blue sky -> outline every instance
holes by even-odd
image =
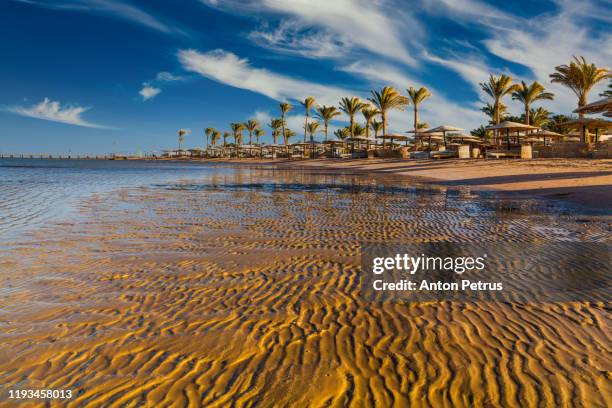
[[[601,66],[609,66],[612,56],[612,1],[544,0],[492,2],[476,0],[427,0],[421,1],[375,0],[184,0],[171,2],[163,0],[0,0],[0,56],[0,152],[91,153],[150,151],[176,147],[176,133],[179,128],[191,129],[186,146],[203,146],[203,128],[210,126],[227,131],[230,122],[256,118],[263,122],[278,115],[278,101],[288,100],[297,105],[288,119],[289,126],[300,134],[304,115],[296,100],[312,94],[320,103],[337,104],[341,96],[369,97],[369,90],[392,84],[404,93],[409,86],[427,86],[434,96],[422,105],[421,119],[432,125],[448,124],[470,129],[487,121],[479,109],[487,100],[477,86],[491,74],[507,73],[517,80],[540,81],[556,94],[555,100],[541,104],[553,112],[568,113],[575,108],[576,98],[569,90],[549,83],[548,76],[556,65],[569,62],[572,55],[581,55]],[[390,130],[400,132],[411,129],[411,107],[405,112],[394,112],[390,118]],[[512,113],[520,114],[520,106],[507,98]],[[333,126],[344,126],[347,118],[340,116]],[[591,101],[596,99],[604,84],[592,92]]]

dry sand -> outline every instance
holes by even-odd
[[[562,221],[554,215],[517,211],[500,218],[499,209],[474,215],[471,211],[474,197],[469,191],[447,196],[445,189],[428,196],[299,192],[269,192],[221,188],[217,190],[132,189],[116,195],[92,197],[80,207],[85,222],[68,222],[41,229],[0,257],[0,313],[0,383],[3,392],[0,407],[13,406],[5,398],[7,388],[71,388],[76,396],[67,406],[123,407],[246,406],[283,407],[445,406],[468,407],[493,406],[603,407],[612,405],[612,371],[609,304],[600,302],[534,304],[447,302],[370,304],[358,295],[359,240],[444,240],[457,241],[555,239],[569,235],[575,239],[609,238],[609,218],[592,218],[580,224]],[[214,183],[258,181],[247,177],[238,180],[218,179]],[[304,183],[305,179],[290,175],[287,182]],[[29,402],[19,406],[49,406]]]

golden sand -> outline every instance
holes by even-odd
[[[74,399],[57,405],[106,407],[165,406],[363,407],[368,406],[496,406],[603,407],[612,405],[612,369],[609,303],[595,302],[524,304],[484,302],[368,303],[358,295],[359,244],[361,240],[517,241],[555,239],[555,231],[581,239],[608,237],[609,218],[594,218],[580,224],[542,212],[533,216],[532,201],[520,201],[510,213],[492,199],[490,210],[474,213],[472,205],[483,202],[467,189],[451,194],[443,189],[420,195],[324,190],[278,189],[265,183],[249,188],[235,187],[235,183],[261,183],[257,176],[229,177],[207,181],[206,188],[178,187],[124,190],[115,195],[93,197],[81,205],[82,220],[50,226],[17,244],[0,259],[0,382],[3,393],[11,388],[73,389]],[[282,174],[285,183],[338,182],[337,177],[310,178]],[[558,229],[537,229],[556,221]],[[19,406],[48,406],[41,402],[29,402]],[[13,406],[3,395],[0,406]],[[210,185],[232,182],[232,187]]]

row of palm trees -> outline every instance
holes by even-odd
[[[363,136],[369,139],[371,129],[377,138],[381,131],[384,138],[387,134],[388,116],[391,110],[404,110],[410,104],[413,108],[413,124],[415,133],[426,124],[419,121],[419,106],[432,95],[425,87],[407,89],[407,96],[403,95],[390,85],[379,90],[373,90],[367,101],[355,96],[341,98],[338,107],[330,105],[317,105],[314,97],[309,96],[300,102],[305,111],[303,142],[307,144],[307,136],[312,140],[321,127],[327,142],[330,122],[343,113],[348,116],[349,125],[333,133],[340,139]],[[543,123],[549,114],[544,108],[533,109],[532,105],[539,100],[553,100],[554,94],[547,91],[543,85],[536,81],[528,84],[523,81],[515,84],[510,76],[503,74],[498,76],[491,75],[488,81],[479,84],[482,90],[492,98],[492,104],[488,104],[481,110],[491,118],[493,123],[498,124],[507,113],[507,106],[503,104],[503,99],[508,96],[522,103],[524,108],[522,119],[525,124],[536,123]],[[550,74],[551,83],[560,83],[573,91],[578,98],[578,107],[586,106],[589,93],[596,84],[612,77],[608,68],[601,68],[592,63],[588,63],[584,57],[574,57],[570,64],[557,66],[554,73]],[[214,146],[223,136],[223,144],[227,145],[227,139],[232,136],[236,145],[242,144],[242,131],[248,131],[250,146],[254,135],[258,143],[265,132],[257,120],[251,119],[244,123],[230,123],[231,132],[221,132],[211,127],[205,129],[206,139]],[[288,102],[279,103],[280,117],[271,119],[267,125],[270,127],[274,145],[281,136],[285,145],[297,134],[287,127],[286,116],[294,107]],[[355,118],[361,112],[365,124],[357,123]],[[180,144],[185,136],[179,132]],[[609,89],[601,95],[611,94]],[[313,109],[316,120],[312,120]],[[383,138],[383,148],[386,139]]]

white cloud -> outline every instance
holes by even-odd
[[[143,99],[143,101],[146,101],[153,98],[158,95],[161,91],[161,89],[149,85],[145,83],[142,88],[139,92]]]
[[[182,76],[178,76],[169,72],[164,71],[160,72],[156,75],[156,81],[163,82],[171,82],[180,81],[184,79]]]
[[[233,53],[218,49],[204,53],[194,50],[179,50],[178,57],[185,70],[197,73],[205,77],[227,85],[256,92],[277,100],[300,100],[309,95],[314,96],[318,103],[327,104],[336,104],[341,96],[352,95],[350,91],[341,88],[324,86],[313,82],[294,78],[265,69],[252,67],[247,59],[240,58]]]
[[[247,37],[260,46],[271,50],[278,53],[294,55],[298,55],[309,58],[340,58],[348,53],[352,45],[351,41],[327,30],[317,31],[308,27],[304,27],[299,20],[292,19],[283,21],[274,29],[270,29],[266,26],[251,32]]]
[[[556,112],[571,112],[577,106],[577,99],[569,89],[557,84],[551,84],[549,74],[553,72],[555,66],[569,63],[573,55],[582,55],[589,61],[601,66],[612,60],[612,35],[609,31],[597,36],[590,32],[586,24],[581,23],[583,11],[569,6],[564,1],[558,14],[527,21],[510,29],[492,31],[492,38],[483,42],[490,52],[504,59],[518,63],[527,67],[533,72],[533,79],[543,83],[548,88],[555,93],[555,100],[544,103]],[[595,97],[606,84],[604,83],[592,91],[591,95]]]
[[[89,110],[89,107],[73,106],[63,106],[57,101],[52,101],[48,98],[44,98],[44,100],[38,104],[29,107],[17,106],[7,107],[7,111],[18,115],[56,122],[92,128],[105,128],[109,129],[109,127],[92,123],[85,120],[81,117],[83,113]]]
[[[35,5],[40,7],[65,10],[69,10],[87,12],[97,12],[108,13],[116,17],[131,21],[148,27],[166,33],[181,32],[165,24],[150,14],[136,7],[121,1],[115,0],[75,0],[47,1],[43,2],[34,0],[15,0],[20,2]]]
[[[246,1],[228,0],[222,2],[207,0],[200,1],[211,6],[242,12],[266,12],[287,16],[296,21],[303,27],[315,27],[322,29],[324,33],[332,33],[339,37],[341,42],[350,42],[372,53],[409,64],[416,64],[405,44],[406,39],[416,44],[421,37],[423,32],[421,23],[409,13],[403,12],[404,8],[385,1],[359,0],[296,0],[292,1],[280,0],[250,0]]]

